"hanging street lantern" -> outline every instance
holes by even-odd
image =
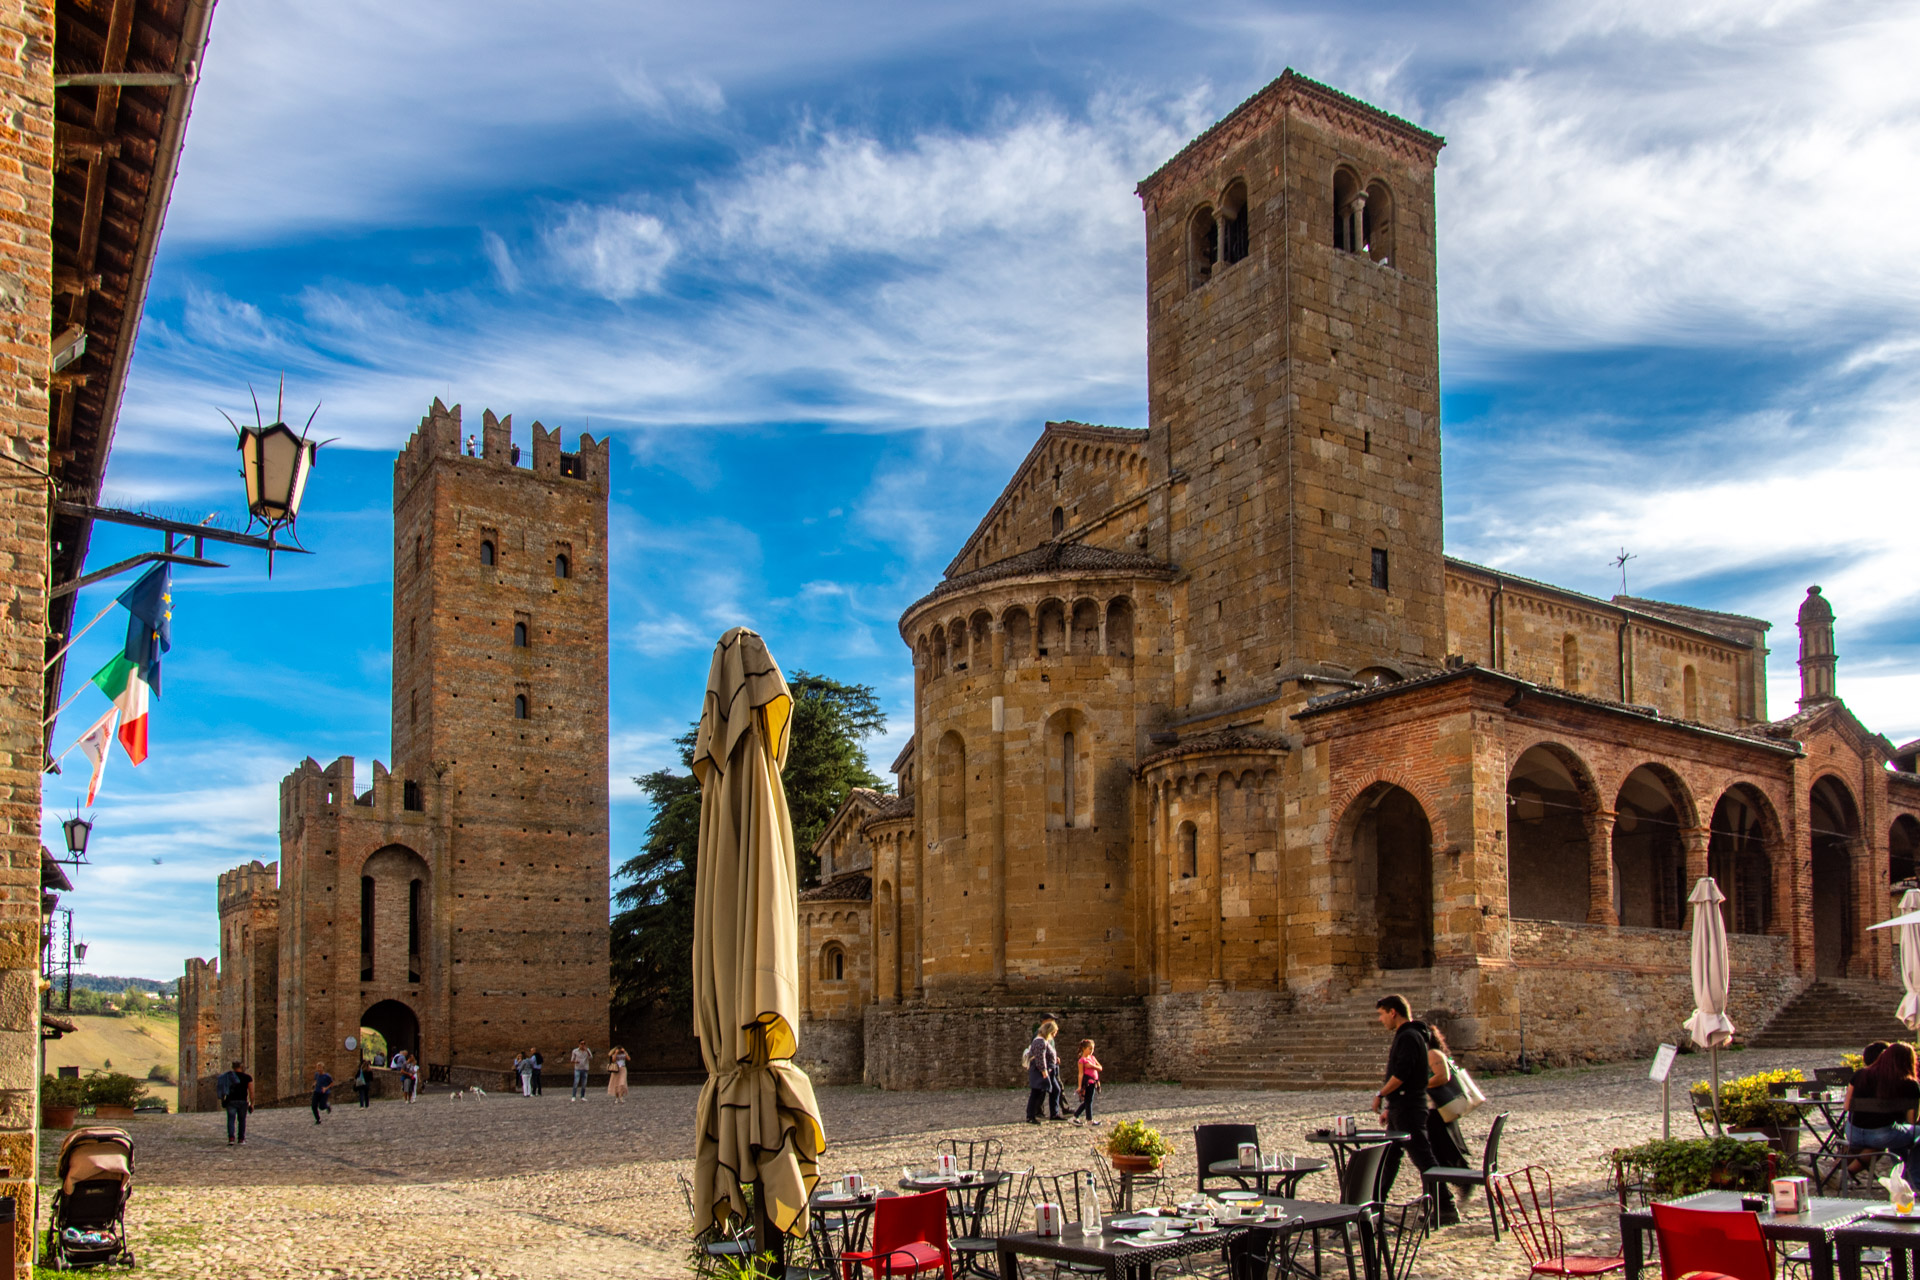
[[[88,948],[88,944],[83,941],[74,944],[73,949],[75,959],[84,963]]]
[[[66,820],[62,824],[66,846],[72,862],[76,865],[86,863],[86,852],[93,822],[82,817],[76,812],[75,816]]]
[[[267,527],[268,574],[271,578],[276,532],[283,527],[293,532],[308,477],[316,460],[319,443],[309,439],[307,434],[319,406],[298,435],[283,421],[284,379],[273,424],[265,424],[255,395],[256,428],[245,428],[227,418],[236,431],[249,516]]]

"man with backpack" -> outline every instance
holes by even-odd
[[[239,1061],[233,1061],[230,1070],[216,1078],[216,1094],[226,1113],[227,1141],[229,1146],[245,1143],[247,1116],[253,1108],[253,1077],[244,1071]]]

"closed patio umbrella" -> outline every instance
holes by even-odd
[[[1910,1029],[1920,1028],[1920,920],[1909,920],[1899,926],[1900,970],[1905,992],[1896,1015]],[[1920,890],[1910,889],[1904,893],[1900,906],[1903,914],[1920,914]]]
[[[722,636],[714,651],[692,765],[703,787],[692,958],[694,1022],[708,1076],[697,1105],[695,1230],[748,1211],[742,1185],[757,1184],[757,1248],[774,1248],[772,1232],[805,1235],[808,1205],[825,1139],[811,1082],[790,1060],[797,1048],[798,1000],[797,875],[791,821],[779,775],[787,758],[792,699],[784,678],[758,633],[737,627]]]
[[[1684,1025],[1695,1043],[1710,1050],[1712,1062],[1712,1098],[1716,1132],[1720,1132],[1718,1050],[1731,1041],[1735,1026],[1727,1014],[1730,986],[1730,956],[1723,914],[1719,906],[1727,899],[1711,877],[1701,877],[1688,898],[1694,909],[1691,955],[1691,975],[1696,1008]]]

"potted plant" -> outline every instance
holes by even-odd
[[[1630,1192],[1642,1200],[1676,1198],[1712,1188],[1745,1191],[1767,1191],[1779,1163],[1776,1154],[1766,1146],[1723,1136],[1694,1139],[1661,1139],[1613,1151],[1611,1158],[1620,1207],[1627,1210]]]
[[[146,1098],[144,1083],[128,1075],[112,1072],[94,1076],[85,1081],[85,1100],[93,1106],[95,1117],[101,1119],[133,1119],[137,1105]]]
[[[62,1077],[47,1074],[42,1081],[40,1092],[42,1127],[50,1129],[71,1129],[76,1122],[79,1108],[84,1099],[85,1083],[77,1077]]]
[[[1160,1132],[1139,1120],[1129,1120],[1117,1124],[1110,1130],[1107,1148],[1110,1161],[1116,1171],[1126,1173],[1146,1173],[1157,1169],[1171,1152],[1171,1147]]]
[[[1806,1083],[1803,1073],[1795,1068],[1754,1073],[1723,1082],[1720,1089],[1720,1121],[1726,1131],[1762,1131],[1785,1155],[1796,1153],[1801,1127],[1801,1109],[1773,1096],[1769,1085]],[[1708,1082],[1702,1081],[1691,1086],[1690,1095],[1694,1106],[1704,1115],[1711,1115],[1713,1090]]]

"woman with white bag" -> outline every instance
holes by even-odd
[[[1429,1047],[1428,1057],[1430,1076],[1428,1089],[1431,1105],[1428,1111],[1429,1140],[1439,1165],[1467,1168],[1467,1145],[1459,1124],[1460,1119],[1485,1102],[1485,1097],[1466,1071],[1452,1061],[1445,1037],[1438,1027],[1428,1024],[1425,1029]],[[1471,1192],[1472,1186],[1459,1187],[1458,1193],[1463,1201]]]

